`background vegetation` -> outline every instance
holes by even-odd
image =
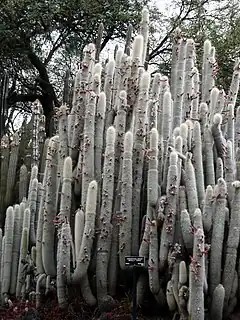
[[[6,129],[13,124],[14,120],[18,115],[17,110],[21,113],[30,111],[30,103],[38,98],[42,104],[47,120],[52,117],[55,107],[59,107],[62,101],[64,79],[72,77],[81,59],[80,53],[87,43],[96,41],[99,24],[104,23],[104,29],[101,49],[106,51],[106,47],[112,46],[114,39],[124,39],[130,20],[133,25],[133,31],[139,23],[142,7],[147,4],[151,12],[151,22],[150,37],[147,62],[153,73],[158,71],[169,76],[171,48],[171,37],[176,27],[180,27],[188,37],[192,36],[202,50],[204,40],[208,37],[216,48],[218,63],[221,71],[218,75],[218,80],[226,90],[229,86],[234,58],[240,54],[240,5],[238,1],[232,0],[172,0],[167,2],[159,0],[154,3],[147,0],[116,0],[112,1],[100,0],[85,1],[84,0],[3,0],[0,9],[0,73],[3,79],[4,75],[8,74],[9,84],[7,91],[7,99],[3,102],[3,87],[1,87],[1,103],[7,104],[7,110],[4,121]],[[105,59],[106,55],[102,54],[101,59]]]

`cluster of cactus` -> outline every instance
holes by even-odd
[[[98,50],[94,44],[90,44],[85,48],[80,70],[76,74],[73,92],[72,109],[66,103],[60,107],[56,115],[57,131],[55,136],[45,139],[44,120],[39,102],[34,103],[32,121],[24,126],[13,137],[3,136],[1,141],[0,226],[0,285],[2,301],[8,301],[10,296],[35,299],[38,308],[41,301],[41,294],[56,289],[59,305],[62,309],[68,306],[69,286],[79,287],[82,297],[88,305],[93,307],[104,302],[111,304],[114,300],[123,274],[129,274],[125,265],[125,256],[144,256],[146,263],[137,280],[137,303],[141,306],[150,288],[150,294],[163,309],[182,320],[226,319],[240,301],[240,270],[239,247],[240,225],[240,107],[236,107],[240,76],[240,59],[236,60],[231,85],[227,93],[215,86],[216,67],[215,50],[209,40],[205,41],[201,76],[196,65],[195,45],[193,39],[185,39],[177,28],[173,40],[172,67],[170,79],[158,73],[153,76],[143,68],[148,40],[149,17],[148,10],[144,8],[139,34],[134,38],[131,55],[129,49],[131,26],[127,35],[125,51],[118,47],[114,59],[106,62],[105,69],[96,59]]]

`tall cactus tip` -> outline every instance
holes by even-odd
[[[133,47],[133,51],[132,55],[133,59],[138,58],[138,59],[141,58],[142,53],[143,49],[143,42],[144,44],[143,36],[139,34],[140,35],[138,35],[134,38]]]
[[[240,181],[237,180],[233,182],[232,185],[235,189],[239,189],[240,187]]]
[[[149,20],[149,11],[147,7],[145,6],[142,11],[142,21],[144,21],[148,22]]]
[[[64,161],[63,172],[63,178],[70,178],[71,180],[72,176],[72,159],[69,155],[68,157],[66,157]]]
[[[222,121],[222,115],[218,113],[214,115],[213,122],[215,125],[221,125]]]
[[[176,151],[174,149],[170,154],[170,158],[169,163],[170,161],[170,166],[175,165],[177,165],[178,157],[178,155]]]
[[[97,187],[98,185],[96,180],[92,180],[89,184],[89,189],[95,189],[93,190],[97,189]]]

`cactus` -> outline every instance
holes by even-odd
[[[43,227],[44,211],[46,192],[47,172],[47,167],[45,170],[44,179],[41,188],[39,188],[38,192],[40,200],[38,212],[38,218],[36,236],[36,264],[37,272],[41,274],[44,273],[44,270],[42,258],[42,245]]]
[[[184,85],[185,75],[184,73],[186,61],[186,42],[185,38],[180,40],[179,51],[179,55],[177,65],[176,75],[179,80],[177,81],[176,86],[175,94],[173,98],[174,98],[173,107],[173,116],[172,129],[174,129],[177,127],[179,127],[182,121],[183,115],[183,97],[182,93],[184,89]]]
[[[147,8],[145,6],[142,11],[142,19],[140,25],[140,33],[142,34],[143,38],[143,44],[142,61],[141,59],[142,65],[146,59],[147,49],[148,42],[149,30],[149,12]]]
[[[219,284],[215,289],[213,293],[213,296],[211,308],[211,318],[213,319],[217,319],[222,320],[223,314],[223,310],[225,294],[225,290],[222,284]]]
[[[150,234],[149,255],[149,262],[148,267],[149,281],[149,285],[150,289],[153,294],[158,294],[158,293],[160,289],[159,275],[158,256],[158,239],[157,234],[158,236],[157,229],[157,225],[156,220],[155,220],[151,222],[150,230]]]
[[[59,137],[55,136],[50,139],[48,147],[48,156],[46,164],[46,193],[44,205],[43,220],[42,246],[42,259],[44,270],[47,275],[56,276],[56,270],[54,258],[54,235],[55,231],[54,220],[56,216],[56,193],[57,185],[56,181],[57,175],[57,156]]]
[[[122,212],[123,216],[119,222],[119,261],[121,269],[125,269],[125,256],[131,255],[131,245],[132,223],[132,159],[133,137],[132,132],[128,131],[125,135],[124,142],[124,149],[122,167],[122,174],[121,197],[121,203],[120,212]]]
[[[202,150],[201,131],[199,122],[195,122],[193,130],[193,157],[195,173],[197,190],[198,198],[198,202],[201,206],[204,199],[205,194],[204,179],[203,161],[202,158]]]
[[[172,51],[171,70],[171,92],[172,96],[175,96],[176,87],[177,83],[176,78],[177,80],[177,68],[179,53],[179,48],[182,37],[180,28],[176,28],[173,35],[173,42]]]
[[[57,116],[58,116],[58,123],[59,129],[58,127],[59,135],[59,139],[58,158],[58,185],[57,190],[59,190],[63,177],[63,167],[65,158],[68,156],[68,144],[67,125],[67,109],[66,105],[62,105],[59,109]]]
[[[176,184],[178,179],[177,178],[179,173],[178,172],[177,162],[178,158],[177,153],[173,151],[170,155],[170,164],[168,172],[167,189],[167,204],[165,210],[165,217],[162,231],[161,236],[160,248],[159,253],[159,268],[162,272],[166,266],[168,253],[169,251],[169,246],[173,244],[175,228],[175,221],[177,205],[177,191],[179,186]]]
[[[227,188],[226,183],[221,177],[218,181],[217,187],[215,193],[216,200],[215,215],[213,219],[213,228],[212,232],[211,251],[210,257],[209,274],[209,289],[211,296],[215,289],[221,282],[221,268],[222,250],[224,233],[225,215],[226,200]]]
[[[25,198],[27,197],[27,193],[28,177],[28,173],[26,165],[23,164],[20,169],[19,187],[19,202],[20,202]]]
[[[98,102],[96,107],[95,126],[95,134],[94,138],[95,144],[94,154],[95,164],[95,176],[96,180],[100,186],[101,177],[102,161],[103,148],[103,144],[104,138],[103,139],[104,127],[105,118],[106,104],[106,96],[105,92],[101,92],[99,95]]]
[[[239,209],[240,201],[240,181],[236,181],[232,184],[235,190],[232,202],[231,215],[230,221],[228,238],[227,243],[225,255],[225,261],[222,278],[222,284],[224,287],[225,291],[224,304],[226,309],[228,305],[231,291],[234,279],[234,273],[236,266],[237,253],[237,249],[239,245],[240,227]]]
[[[21,215],[20,206],[15,204],[14,209],[14,227],[13,231],[14,237],[13,235],[12,255],[12,260],[11,275],[10,290],[9,290],[11,294],[15,294],[16,290],[17,272],[19,262],[19,258],[21,241],[23,218]]]
[[[119,90],[121,78],[121,74],[119,71],[123,54],[124,53],[122,49],[118,49],[116,53],[115,64],[115,70],[113,80],[113,84],[111,102],[111,111],[115,113],[117,108],[116,101],[119,94]]]
[[[75,252],[76,258],[78,258],[78,255],[80,251],[83,235],[84,231],[85,217],[84,212],[81,210],[79,208],[75,214],[75,223],[74,228],[75,226],[74,234]],[[75,265],[74,268],[76,267]]]
[[[192,155],[189,153],[188,152],[185,165],[186,177],[186,185],[185,183],[187,197],[188,207],[189,212],[191,220],[192,222],[193,220],[193,216],[196,208],[197,209],[199,206],[198,199],[197,194],[198,196],[197,189],[196,180],[194,168],[192,162]]]
[[[192,97],[193,79],[193,75],[195,71],[196,70],[193,70],[195,62],[195,43],[193,39],[188,39],[186,43],[186,53],[185,68],[184,72],[185,72],[184,86],[183,105],[183,119],[188,118],[190,114],[192,105]]]
[[[137,91],[136,91],[139,73],[138,69],[141,63],[143,51],[144,40],[142,35],[139,35],[135,37],[133,44],[132,58],[131,65],[131,70],[130,75],[128,79],[128,89],[127,102],[130,107],[129,110],[127,120],[126,129],[129,130],[131,125],[132,117],[134,111],[133,109],[137,99]]]
[[[199,119],[199,106],[200,86],[200,78],[198,69],[195,66],[192,71],[193,79],[193,85],[192,98],[190,114],[190,118],[195,121]]]
[[[33,129],[32,148],[32,164],[34,167],[34,165],[38,166],[40,157],[39,142],[39,131],[40,113],[40,105],[38,101],[37,101],[33,104],[32,108],[33,116],[32,114],[33,120],[33,124],[32,129]]]
[[[4,232],[5,242],[4,240],[3,266],[2,273],[3,271],[2,290],[2,294],[7,294],[10,288],[11,278],[11,272],[12,258],[13,248],[14,228],[14,211],[13,207],[9,206],[6,212],[6,218]]]
[[[15,182],[17,165],[18,156],[19,146],[19,137],[17,133],[15,133],[13,137],[13,139],[10,145],[11,147],[11,152],[10,156],[9,163],[7,178],[7,185],[5,199],[5,206],[9,206],[11,203],[12,199],[12,195]]]
[[[88,265],[89,267],[92,246],[95,226],[96,209],[97,193],[97,182],[93,180],[90,183],[88,189],[86,206],[84,230],[80,248],[77,257],[77,266],[74,272],[73,277],[73,281],[78,282],[87,275]]]
[[[59,305],[60,308],[65,308],[67,303],[67,297],[66,286],[70,281],[70,249],[71,235],[71,231],[70,226],[68,222],[64,222],[61,226],[59,238],[57,257],[57,293]]]
[[[189,251],[193,248],[193,241],[192,228],[190,216],[186,209],[185,209],[181,211],[181,227],[183,239],[185,246]]]
[[[3,226],[4,221],[5,203],[6,186],[8,179],[8,170],[9,156],[10,152],[9,139],[7,136],[3,136],[1,140],[0,150],[1,154],[1,170],[0,189],[0,211],[1,209],[0,223],[1,229]]]
[[[204,202],[203,207],[203,212],[202,210],[203,218],[203,224],[205,233],[208,234],[210,231],[212,227],[212,223],[213,207],[213,189],[209,184],[206,189]]]
[[[72,158],[70,157],[66,157],[64,161],[63,168],[63,180],[62,184],[61,197],[60,210],[58,216],[60,220],[63,220],[67,218],[68,221],[70,221],[71,197],[72,185],[71,187],[72,179]]]
[[[104,90],[106,97],[106,114],[105,131],[111,123],[111,102],[112,92],[113,80],[115,65],[115,61],[113,60],[111,60],[107,63],[106,68],[106,73],[104,86]]]
[[[84,211],[85,207],[88,187],[89,183],[94,179],[94,140],[95,118],[96,100],[96,96],[92,91],[90,94],[88,104],[87,102],[85,113],[86,115],[84,123],[84,128],[83,151],[83,161],[84,167],[83,165],[82,182],[82,191],[81,204]]]
[[[37,280],[36,289],[36,308],[38,309],[40,306],[41,294],[40,290],[40,286],[42,281],[46,280],[46,275],[44,274],[40,274]]]
[[[20,254],[18,268],[17,284],[16,289],[16,296],[19,297],[21,293],[22,286],[25,279],[23,279],[23,274],[24,264],[27,256],[29,240],[29,229],[24,227],[22,233],[21,239]]]
[[[31,245],[35,245],[36,243],[36,232],[35,227],[37,219],[38,221],[37,212],[37,201],[38,183],[38,179],[34,178],[32,181],[31,186],[31,188],[29,192],[29,206],[31,214],[30,231],[30,239]]]
[[[145,223],[145,228],[144,232],[143,237],[139,251],[139,255],[144,256],[148,259],[149,250],[149,246],[151,243],[150,236],[151,232],[150,230],[153,223],[153,232],[157,231],[154,228],[156,217],[153,213],[158,199],[158,133],[156,129],[157,128],[153,128],[150,133],[150,138],[149,161],[148,165],[147,194],[147,215]],[[157,264],[155,256],[152,263]],[[154,241],[154,247],[156,247],[156,243]],[[153,267],[155,270],[156,268],[154,265]]]
[[[144,150],[145,122],[147,104],[149,84],[150,84],[149,73],[145,72],[141,79],[139,95],[138,104],[138,108],[136,111],[136,117],[135,122],[136,124],[134,132],[133,155],[133,168],[135,169],[133,173],[133,183],[132,206],[133,210],[132,215],[132,254],[137,254],[139,247],[139,237],[140,205],[140,198],[143,170]]]
[[[70,155],[75,161],[78,153],[77,151],[80,146],[81,137],[86,120],[85,115],[90,116],[89,112],[86,108],[88,99],[88,90],[90,89],[89,84],[89,75],[91,74],[93,62],[95,54],[95,44],[88,44],[84,49],[84,58],[83,58],[81,70],[79,75],[79,79],[75,79],[78,81],[77,86],[79,86],[79,90],[77,91],[76,98],[76,103],[73,107],[71,113],[70,123],[69,127],[72,127],[71,132],[72,133],[68,133],[68,137],[71,139],[69,144],[70,148]]]
[[[96,269],[97,293],[97,297],[99,301],[104,300],[107,294],[107,268],[111,246],[112,229],[111,218],[112,211],[113,207],[114,174],[115,152],[115,147],[116,131],[113,127],[109,127],[107,131],[106,142],[106,146],[104,158],[103,178],[102,193],[102,201],[100,217],[100,235],[97,242],[97,264]]]
[[[207,126],[204,132],[204,146],[203,151],[204,149],[204,153],[205,179],[205,186],[210,185],[213,187],[215,184],[215,174],[214,169],[213,150],[213,138],[209,128]]]
[[[193,251],[193,255],[190,267],[191,271],[190,272],[190,290],[191,294],[189,299],[190,301],[190,319],[200,319],[204,320],[204,296],[203,289],[205,274],[205,267],[204,262],[205,258],[204,253],[205,249],[204,240],[204,233],[202,224],[201,211],[197,208],[194,213],[194,232]]]
[[[216,66],[215,49],[207,39],[204,44],[202,69],[198,70],[194,40],[183,38],[180,29],[174,31],[170,79],[156,72],[151,78],[147,66],[147,47],[149,28],[149,10],[143,7],[139,32],[131,46],[133,27],[129,25],[124,52],[120,45],[116,45],[113,58],[101,64],[100,49],[103,27],[100,23],[97,44],[89,44],[84,49],[81,70],[76,73],[71,98],[64,97],[64,104],[58,110],[56,116],[57,135],[47,140],[45,134],[45,118],[42,114],[42,107],[38,101],[32,104],[33,115],[29,123],[24,122],[18,133],[1,136],[0,220],[0,284],[2,303],[14,307],[15,300],[11,301],[8,295],[15,295],[19,298],[34,301],[39,309],[42,294],[57,293],[59,307],[64,309],[73,303],[71,290],[75,286],[89,307],[98,307],[99,312],[116,312],[114,300],[129,290],[128,269],[125,263],[125,256],[132,255],[144,256],[146,263],[139,271],[137,279],[137,304],[141,305],[150,298],[170,318],[185,320],[190,319],[224,319],[230,316],[240,299],[239,234],[240,134],[240,110],[237,106],[240,74],[239,59],[235,62],[231,84],[227,96],[224,90],[215,86]],[[68,104],[71,108],[68,116]]]

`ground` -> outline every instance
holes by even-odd
[[[53,294],[42,301],[41,307],[36,311],[35,304],[28,301],[20,301],[12,299],[12,307],[3,306],[0,310],[0,320],[132,320],[131,311],[131,304],[129,298],[122,299],[120,302],[117,302],[115,308],[110,311],[101,313],[99,309],[91,309],[79,298],[71,299],[72,302],[69,305],[67,310],[61,310],[59,309],[56,296]],[[137,320],[172,320],[174,316],[160,316],[145,314],[149,311],[146,309],[144,310],[139,310],[138,313]],[[230,316],[228,320],[240,320],[240,310],[237,310],[234,314]]]

